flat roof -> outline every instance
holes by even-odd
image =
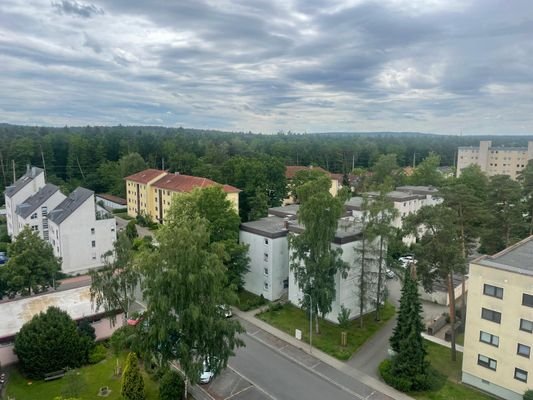
[[[268,210],[268,214],[270,215],[274,215],[280,217],[292,217],[297,215],[300,205],[298,204],[291,204],[291,205],[269,208]]]
[[[286,236],[288,231],[285,227],[285,219],[281,217],[275,216],[269,216],[258,220],[242,223],[240,227],[241,231],[257,234],[262,236],[270,238],[274,238]]]
[[[420,186],[407,185],[403,186],[396,187],[396,191],[411,193],[415,194],[430,195],[438,195],[439,193],[438,189],[432,186]]]
[[[349,210],[361,210],[361,209],[363,202],[363,197],[357,196],[353,197],[352,197],[344,203],[345,208]]]
[[[483,256],[471,262],[483,266],[485,266],[500,269],[512,272],[533,276],[533,235],[515,244],[492,256]]]
[[[75,320],[98,314],[97,310],[93,308],[90,295],[90,286],[54,292],[44,294],[0,303],[0,313],[2,321],[0,324],[0,337],[8,337],[16,334],[26,322],[30,321],[34,315],[46,310],[51,306],[55,306],[65,311]]]

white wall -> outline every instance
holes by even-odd
[[[250,271],[244,275],[245,284],[243,288],[257,295],[262,295],[267,299],[271,301],[279,299],[286,291],[283,287],[283,281],[288,278],[289,271],[288,248],[287,236],[273,239],[265,237],[261,235],[244,231],[240,231],[240,242],[249,245],[248,254],[250,258]],[[265,267],[269,273],[265,275]]]
[[[40,189],[45,186],[45,178],[44,173],[41,173],[33,179],[10,198],[5,195],[6,210],[8,234],[11,236],[15,236],[19,233],[18,222],[18,217],[16,213],[16,207],[34,194]]]
[[[332,304],[332,311],[325,316],[326,319],[334,323],[338,323],[338,316],[341,309],[341,305],[351,310],[350,319],[356,318],[360,315],[359,310],[359,289],[358,285],[360,280],[360,255],[356,253],[355,246],[360,247],[360,240],[342,245],[332,244],[332,248],[336,249],[341,248],[343,252],[342,259],[349,264],[348,274],[346,278],[342,278],[341,274],[338,272],[335,278],[336,286],[336,292],[335,299]],[[299,307],[303,296],[294,278],[294,273],[290,272],[289,277],[289,301]],[[377,280],[377,262],[367,264],[368,272],[374,272]],[[375,302],[367,301],[364,314],[375,310]],[[384,277],[382,281],[384,288],[385,284]],[[376,298],[375,293],[371,297]]]
[[[29,216],[25,219],[17,215],[17,222],[19,231],[17,234],[27,225],[31,227],[35,231],[33,227],[37,226],[37,230],[41,239],[46,240],[44,233],[45,229],[44,221],[47,221],[47,216],[43,216],[43,212],[42,207],[45,206],[47,207],[47,213],[49,213],[63,201],[67,197],[58,190],[49,198],[44,202]],[[32,214],[36,214],[36,218],[32,219]],[[46,230],[49,231],[48,227]]]
[[[102,258],[103,254],[112,249],[116,238],[116,222],[114,218],[101,220],[96,220],[95,213],[95,209],[94,196],[91,196],[74,212],[61,223],[59,227],[54,223],[50,221],[50,241],[54,249],[54,254],[58,257],[62,257],[62,271],[68,274],[85,273],[90,269],[103,265]],[[94,240],[96,247],[91,247]],[[91,231],[94,227],[94,233]]]

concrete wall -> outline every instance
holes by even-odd
[[[284,288],[284,281],[289,277],[289,254],[287,237],[282,237],[273,239],[260,235],[248,232],[240,231],[240,242],[249,245],[250,270],[245,276],[245,289],[257,295],[262,295],[267,299],[272,301],[278,299],[288,290]]]
[[[468,379],[468,383],[498,395],[503,392],[499,388],[522,395],[527,389],[533,389],[533,365],[531,359],[517,355],[517,347],[518,343],[533,347],[533,337],[531,333],[519,330],[520,319],[533,320],[533,309],[522,305],[522,293],[528,293],[533,294],[533,277],[523,274],[514,273],[500,269],[492,268],[471,263],[469,274],[469,287],[463,361],[463,379]],[[483,290],[484,283],[503,288],[503,299],[483,295]],[[483,307],[501,313],[501,323],[492,322],[481,318],[481,311]],[[477,365],[478,353],[491,358],[497,361],[496,371]],[[498,347],[490,345],[480,341],[480,330],[499,337],[499,343]],[[514,368],[518,368],[529,371],[528,384],[514,379]],[[491,384],[480,384],[481,380]],[[518,398],[509,395],[507,398]]]
[[[55,255],[62,258],[62,271],[68,274],[85,273],[90,269],[103,265],[102,256],[108,251],[113,249],[113,244],[116,240],[116,222],[114,218],[100,220],[96,220],[95,213],[95,209],[94,196],[92,196],[58,226],[54,223],[50,221],[50,241],[54,250]]]

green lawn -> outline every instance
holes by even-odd
[[[433,368],[444,375],[441,387],[434,391],[428,392],[411,393],[412,397],[421,400],[461,400],[465,399],[472,400],[492,400],[494,398],[460,383],[461,376],[462,360],[463,353],[457,351],[457,361],[451,362],[450,349],[432,342],[426,341],[427,349],[429,359]]]
[[[378,322],[374,321],[374,313],[363,316],[364,324],[364,328],[359,327],[359,318],[350,322],[350,326],[346,329],[342,329],[337,325],[325,320],[320,319],[320,334],[316,334],[313,330],[313,346],[341,360],[346,360],[350,358],[353,353],[390,319],[395,315],[395,309],[391,304],[387,303],[382,310],[381,321]],[[260,319],[291,335],[295,335],[295,329],[300,329],[302,332],[302,342],[308,342],[309,324],[309,319],[306,312],[292,305],[288,304],[281,309],[274,311],[268,311],[257,315]],[[347,332],[347,347],[340,346],[341,334],[342,330]]]
[[[238,302],[232,305],[237,307],[242,311],[248,311],[270,303],[264,297],[258,296],[254,294],[243,289],[237,292]]]
[[[122,212],[118,213],[114,213],[115,216],[126,220],[132,220],[133,218],[128,215],[127,212]]]
[[[83,400],[91,400],[101,398],[97,396],[100,387],[107,386],[112,390],[111,394],[104,398],[110,400],[118,400],[122,399],[120,392],[121,377],[114,376],[114,368],[116,364],[116,358],[111,355],[108,358],[97,364],[83,367],[78,370],[84,383],[80,392],[77,397]],[[22,376],[16,366],[9,369],[8,374],[7,393],[7,398],[11,397],[20,400],[30,399],[49,400],[53,400],[57,396],[61,395],[62,388],[65,384],[65,378],[55,380],[47,382],[43,381],[33,381]],[[158,400],[158,384],[152,380],[150,376],[143,372],[147,400]],[[124,366],[126,352],[119,358],[119,362]]]

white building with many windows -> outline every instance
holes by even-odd
[[[16,236],[19,232],[19,223],[16,211],[19,204],[21,204],[30,197],[37,193],[39,190],[45,186],[45,177],[44,170],[36,167],[29,167],[28,165],[27,171],[24,175],[11,185],[5,188],[6,217],[8,234],[12,237]]]
[[[462,373],[463,382],[508,400],[521,400],[525,391],[533,388],[533,364],[531,351],[533,344],[533,235],[493,256],[483,256],[470,263],[469,286],[466,319]]]
[[[103,265],[102,258],[105,253],[113,249],[113,244],[116,240],[116,219],[97,212],[94,191],[79,187],[52,211],[48,215],[50,236],[49,240],[52,245],[56,257],[60,257],[62,261],[62,271],[68,274],[86,273],[90,269]]]
[[[58,187],[52,184],[47,184],[39,190],[39,191],[16,206],[15,213],[17,217],[17,230],[20,232],[26,225],[31,227],[32,231],[38,232],[42,240],[49,241],[49,234],[48,213],[63,201],[66,197],[59,189]]]

